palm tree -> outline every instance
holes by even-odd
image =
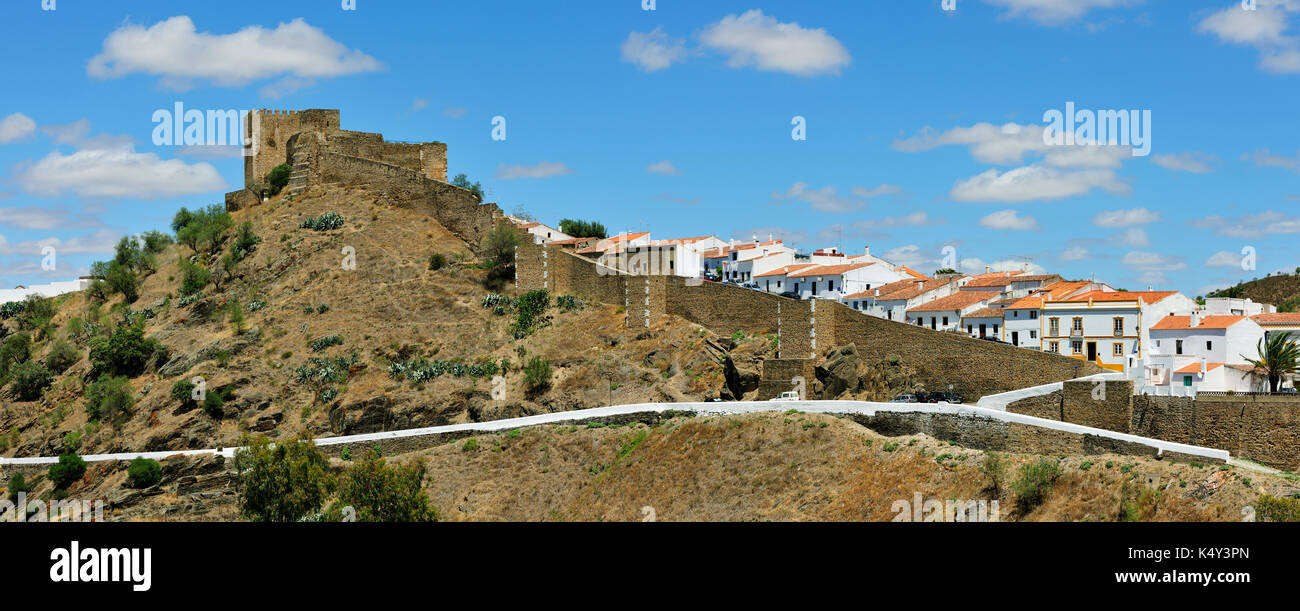
[[[1269,380],[1270,392],[1276,392],[1284,375],[1300,371],[1300,344],[1292,340],[1290,332],[1282,332],[1270,336],[1266,341],[1261,339],[1258,345],[1259,359],[1252,359],[1241,355],[1262,374],[1266,374]]]

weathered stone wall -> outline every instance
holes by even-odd
[[[245,186],[249,187],[263,182],[272,168],[287,162],[289,152],[287,146],[288,139],[294,135],[306,131],[318,131],[329,132],[340,129],[340,111],[335,109],[312,109],[300,111],[261,109],[250,113],[256,113],[258,128],[260,132],[257,155],[244,157]],[[252,137],[253,117],[246,117],[244,123],[247,137]]]
[[[1092,381],[1065,382],[1063,391],[1015,402],[1007,406],[1007,411],[1068,422],[1174,442],[1226,450],[1234,455],[1284,470],[1300,469],[1300,399],[1289,397],[1246,395],[1235,396],[1161,397],[1131,394],[1131,381],[1107,381],[1104,398],[1098,398]]]
[[[867,315],[841,304],[823,302],[818,305],[817,319],[819,323],[825,318],[834,325],[832,339],[835,345],[854,343],[865,360],[883,360],[896,355],[905,364],[917,370],[919,379],[929,391],[946,390],[948,384],[970,402],[986,395],[1106,372],[1096,365],[1057,355],[968,337],[963,334],[941,332]],[[818,349],[825,349],[819,340]]]
[[[838,303],[824,300],[796,300],[751,290],[708,282],[690,287],[685,278],[658,276],[651,277],[651,287],[663,286],[662,293],[652,287],[651,314],[668,313],[699,324],[725,336],[740,330],[748,334],[779,334],[778,358],[798,359],[815,358],[833,348],[853,342],[866,360],[884,360],[894,355],[916,371],[927,390],[947,390],[949,385],[971,402],[985,395],[1105,372],[1096,365],[1065,357],[967,337],[961,334],[940,332],[868,316]],[[621,276],[598,273],[596,263],[560,249],[528,245],[520,248],[517,260],[520,291],[546,287],[554,294],[584,295],[605,303],[628,306],[629,325],[644,326],[645,276]],[[654,296],[662,294],[663,306],[655,305]]]
[[[964,447],[1007,452],[1052,455],[1091,455],[1111,453],[1141,456],[1157,456],[1157,450],[1147,445],[1087,434],[1056,430],[1015,422],[1008,422],[988,418],[950,414],[877,412],[873,417],[849,413],[848,417],[884,435],[897,436],[923,433],[941,440],[954,442]],[[1162,457],[1174,460],[1196,460],[1204,462],[1217,462],[1201,457],[1191,457],[1177,453],[1165,452]]]
[[[421,172],[374,160],[341,154],[323,152],[312,160],[314,182],[378,186],[382,188],[383,203],[420,210],[437,219],[440,224],[466,242],[472,248],[478,248],[483,239],[496,223],[504,219],[504,215],[495,204],[481,204],[474,195],[467,190],[427,178]]]

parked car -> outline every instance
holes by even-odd
[[[912,394],[904,394],[896,397],[889,402],[894,403],[916,403],[920,402],[917,396]]]
[[[800,295],[798,293],[791,291],[787,291],[780,294],[782,295],[780,296],[795,299],[800,299]]]
[[[954,404],[961,404],[964,400],[962,396],[956,393],[944,391],[939,392],[930,393],[928,397],[930,403],[944,402]]]
[[[798,401],[800,400],[798,393],[795,391],[788,391],[781,393],[778,397],[768,400],[775,402]]]
[[[761,290],[761,287],[756,283],[748,282],[741,285],[744,288],[755,290]]]

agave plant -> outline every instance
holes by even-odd
[[[1270,335],[1266,341],[1261,339],[1258,345],[1258,359],[1253,359],[1242,355],[1242,357],[1254,366],[1256,370],[1266,374],[1269,380],[1270,392],[1276,392],[1284,375],[1300,372],[1300,344],[1293,340],[1289,331]]]

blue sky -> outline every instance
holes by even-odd
[[[1136,290],[1150,285],[1194,294],[1300,264],[1300,119],[1300,0],[1256,0],[1251,11],[1239,0],[957,0],[951,12],[942,0],[813,2],[657,0],[651,11],[639,0],[441,3],[358,0],[354,11],[333,0],[201,3],[58,0],[46,11],[41,0],[7,2],[0,39],[6,90],[0,106],[0,286],[69,279],[109,254],[118,236],[166,226],[177,207],[211,204],[243,184],[241,157],[152,143],[153,113],[179,102],[192,109],[340,108],[344,129],[383,132],[388,139],[448,142],[450,171],[479,180],[507,213],[521,207],[547,224],[565,217],[597,219],[613,230],[651,230],[659,239],[711,234],[740,239],[774,234],[804,249],[835,245],[874,253],[930,273],[952,245],[963,271],[1025,266]],[[1149,155],[1119,146],[1056,146],[1043,143],[1044,113],[1076,109],[1150,111]],[[42,246],[56,247],[57,269],[42,271]],[[491,139],[495,116],[506,118],[506,141]],[[806,120],[806,140],[792,139],[793,117]],[[1242,250],[1256,252],[1257,270],[1242,270]]]

